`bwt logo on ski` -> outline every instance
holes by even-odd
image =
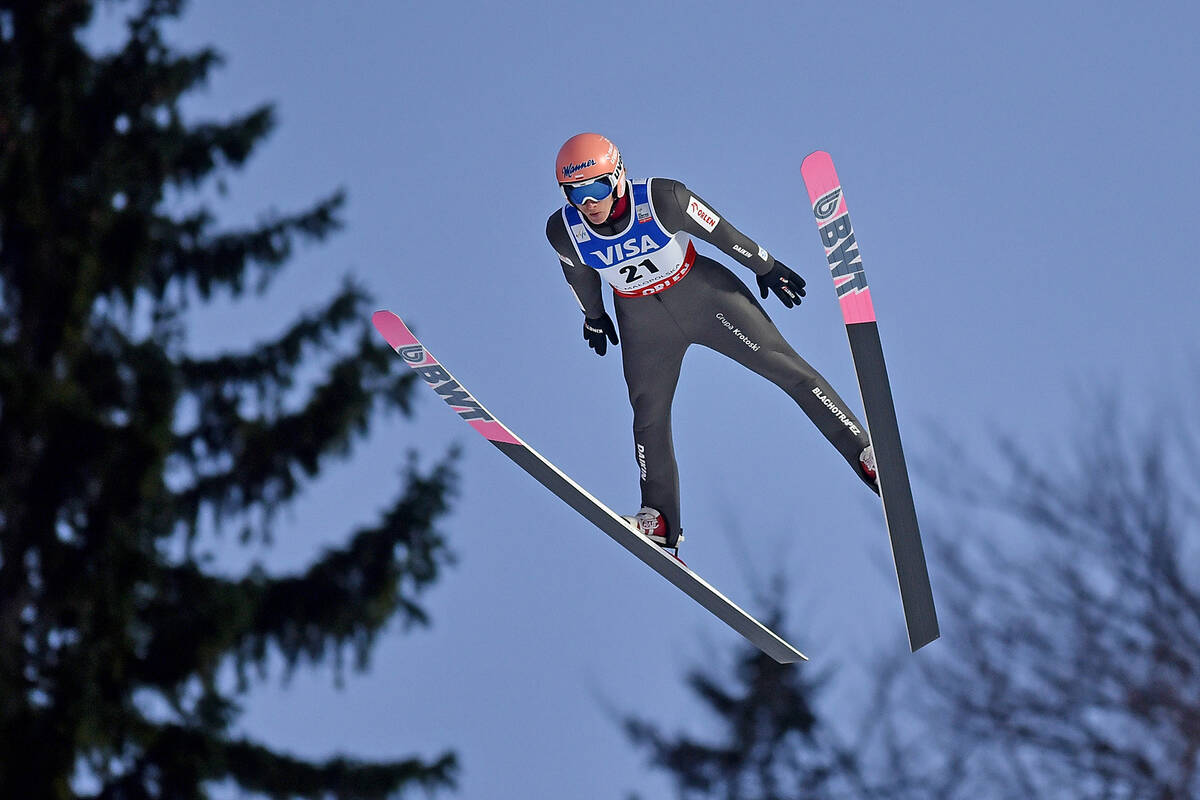
[[[401,348],[399,353],[445,402],[465,420],[493,421],[493,419],[467,391],[463,389],[439,364],[432,363],[421,366],[427,357],[424,348],[418,345]]]
[[[853,291],[863,291],[868,288],[849,215],[846,213],[819,228],[836,288],[836,292],[839,298]]]
[[[822,221],[826,220],[834,214],[838,206],[842,193],[841,187],[839,186],[818,199],[814,206],[814,213],[817,220]]]
[[[426,360],[426,352],[423,346],[418,344],[405,346],[401,348],[396,352],[411,366],[420,364]]]
[[[592,251],[592,255],[597,256],[606,266],[611,266],[618,261],[634,257],[643,253],[650,253],[660,248],[649,235],[643,235],[640,242],[632,238],[609,246],[604,250]]]
[[[585,162],[568,164],[562,168],[563,178],[569,177],[580,170],[596,165],[596,161],[594,159],[590,159]]]

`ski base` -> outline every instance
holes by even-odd
[[[875,450],[880,491],[885,520],[891,544],[911,651],[915,651],[938,638],[940,634],[908,473],[899,435],[897,421],[876,322],[849,324],[847,330],[871,440]]]
[[[390,345],[454,411],[514,462],[599,529],[767,655],[782,664],[809,660],[805,655],[727,598],[676,557],[648,539],[630,523],[585,490],[496,419],[429,353],[398,316],[383,309],[373,315],[373,324]]]

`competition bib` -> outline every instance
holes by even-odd
[[[570,205],[563,207],[563,217],[571,234],[574,246],[583,263],[596,270],[613,288],[617,294],[626,297],[636,297],[652,295],[675,284],[687,274],[695,260],[695,249],[687,234],[682,231],[672,235],[663,228],[653,211],[647,180],[630,182],[633,208],[626,230],[614,236],[602,236],[589,227],[578,209]]]

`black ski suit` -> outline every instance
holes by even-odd
[[[640,296],[622,296],[621,286],[624,276],[638,273],[636,267],[613,269],[613,241],[619,255],[633,255],[625,264],[633,265],[640,255],[620,248],[620,237],[643,223],[654,222],[667,234],[687,233],[709,243],[761,276],[769,273],[775,259],[737,229],[681,182],[653,177],[639,192],[648,203],[638,203],[631,183],[627,183],[623,212],[595,227],[568,205],[549,217],[545,234],[560,258],[564,273],[587,319],[605,315],[600,267],[614,287],[614,303],[622,350],[623,369],[632,405],[635,455],[641,475],[642,503],[662,513],[669,524],[682,531],[678,471],[671,434],[671,408],[684,354],[691,344],[700,344],[722,353],[778,385],[792,398],[865,482],[859,463],[860,452],[870,443],[865,428],[823,377],[790,347],[747,286],[722,264],[698,254],[688,245],[689,264],[668,287]],[[578,230],[581,219],[588,230]]]

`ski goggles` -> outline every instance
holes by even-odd
[[[612,173],[585,180],[571,183],[561,183],[560,187],[569,203],[575,206],[581,206],[588,200],[599,202],[609,197],[616,191],[623,166],[619,159],[616,168]]]
[[[581,206],[588,200],[598,202],[604,200],[613,194],[616,188],[616,178],[612,175],[606,175],[583,182],[574,184],[562,184],[561,188],[567,200],[575,206]]]

